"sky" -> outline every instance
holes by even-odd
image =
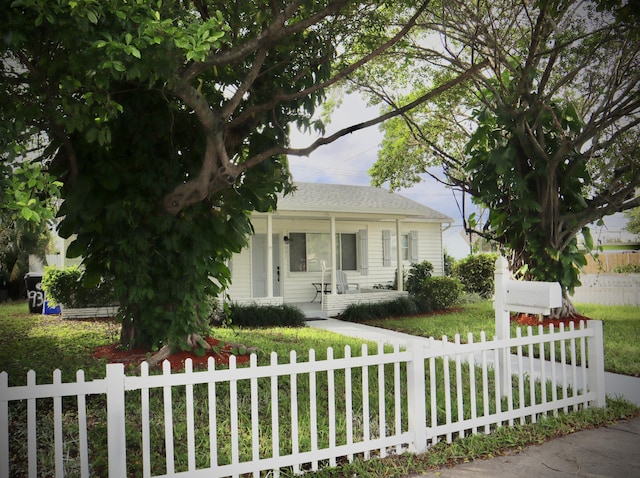
[[[324,183],[353,185],[371,185],[368,171],[377,159],[377,152],[382,139],[382,134],[376,125],[342,137],[333,143],[318,148],[307,157],[289,156],[290,169],[295,181],[300,182]],[[432,178],[425,175],[423,181],[410,188],[396,191],[400,194],[452,218],[453,222],[443,233],[443,239],[447,253],[457,258],[465,257],[469,252],[469,247],[462,238],[462,219],[458,204],[461,204],[460,192],[455,199],[453,192]],[[326,127],[326,136],[344,127],[374,118],[378,115],[376,108],[368,107],[363,99],[356,95],[348,95],[343,98],[343,103],[332,115],[332,121]],[[626,242],[632,240],[629,234],[623,231],[625,220],[621,213],[604,219],[607,226],[592,228],[592,234],[604,242],[610,239]],[[310,145],[319,135],[307,134],[294,130],[291,137],[291,147],[304,147]],[[474,207],[467,197],[467,215],[474,211]]]
[[[382,134],[376,125],[347,135],[328,145],[322,146],[306,157],[289,156],[289,163],[294,180],[298,182],[324,183],[354,185],[370,185],[371,179],[368,172],[377,159],[377,154],[382,138]],[[452,224],[444,233],[447,252],[455,257],[465,257],[469,252],[469,248],[460,235],[462,228],[462,219],[452,192],[432,178],[425,175],[422,182],[408,189],[403,189],[396,192],[452,218]],[[378,116],[377,109],[368,107],[363,99],[356,95],[350,95],[344,97],[342,105],[332,114],[332,121],[326,127],[326,135],[330,135],[340,129]],[[319,136],[295,131],[292,135],[291,147],[304,147],[312,143]],[[457,201],[461,201],[459,192]]]

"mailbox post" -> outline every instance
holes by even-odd
[[[494,308],[495,312],[496,338],[501,340],[510,338],[510,311],[549,315],[552,308],[562,307],[562,290],[560,284],[556,282],[511,281],[508,266],[508,261],[500,255],[495,264],[494,280],[495,286]],[[510,370],[508,369],[510,352],[508,348],[504,348],[499,356],[500,383],[502,396],[507,396],[511,390]]]

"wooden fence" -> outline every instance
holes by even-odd
[[[583,407],[605,405],[602,323],[590,320],[585,327],[545,331],[528,328],[524,337],[519,330],[514,338],[474,341],[471,334],[464,345],[460,339],[411,343],[407,350],[379,348],[373,355],[365,347],[354,357],[348,347],[338,356],[329,348],[324,359],[317,360],[313,350],[306,361],[298,361],[295,351],[285,360],[272,353],[268,362],[258,366],[255,354],[247,366],[237,366],[233,358],[227,368],[216,369],[211,359],[207,370],[193,371],[189,360],[183,373],[172,373],[167,362],[161,374],[152,375],[144,365],[139,376],[127,376],[121,364],[107,364],[105,378],[86,382],[81,370],[73,383],[62,383],[60,371],[53,373],[53,383],[37,384],[34,371],[27,373],[27,385],[9,387],[7,373],[0,373],[0,477],[23,474],[56,476],[75,474],[82,476],[237,476],[271,471],[277,477],[283,468],[298,473],[360,457],[383,456],[408,450],[421,453],[437,442],[469,434],[486,433],[496,427],[536,420],[539,416]],[[97,451],[106,445],[109,462],[96,462]],[[500,386],[501,376],[511,377],[511,386]],[[512,352],[511,361],[498,361],[499,355]],[[106,429],[95,413],[106,415]],[[548,363],[533,358],[534,354],[549,358]],[[42,430],[48,416],[54,424]],[[51,456],[52,469],[43,469]],[[499,367],[507,367],[505,376]]]
[[[587,264],[583,269],[582,274],[606,274],[615,272],[616,267],[631,265],[640,265],[640,252],[636,251],[637,252],[628,251],[630,252],[619,252],[615,253],[611,252],[606,252],[599,254],[595,257],[591,256],[587,256]]]

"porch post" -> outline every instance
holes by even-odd
[[[266,265],[267,273],[267,297],[272,298],[273,296],[273,240],[272,236],[273,232],[273,220],[272,213],[268,213],[267,216],[267,267]]]
[[[337,294],[336,277],[336,266],[335,262],[336,252],[336,239],[335,241],[336,229],[335,216],[331,215],[330,218],[330,250],[331,258],[330,256],[331,278],[331,294],[333,295]]]
[[[396,218],[396,224],[397,260],[397,291],[404,291],[403,276],[402,249],[401,244],[400,218]]]

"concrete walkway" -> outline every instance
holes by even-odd
[[[640,417],[591,430],[577,432],[536,446],[531,446],[509,455],[483,460],[477,460],[450,468],[444,468],[422,474],[408,476],[403,478],[434,477],[444,478],[489,477],[496,478],[529,477],[543,478],[580,477],[640,477]],[[403,346],[420,341],[427,343],[428,339],[421,338],[406,334],[361,324],[351,323],[330,318],[325,320],[317,320],[306,322],[309,326],[361,339]],[[605,389],[608,396],[614,398],[624,398],[640,407],[640,378],[626,376],[605,372]],[[539,368],[549,363],[537,360]]]
[[[316,328],[331,331],[360,339],[386,343],[392,345],[408,346],[409,343],[423,342],[425,345],[429,343],[429,339],[367,325],[343,321],[332,318],[308,321],[306,325]],[[606,394],[612,398],[621,397],[640,407],[640,378],[605,372],[605,386]],[[550,363],[536,359],[534,363],[538,371],[543,364],[550,369]],[[516,370],[516,356],[512,356],[512,370]],[[580,383],[572,384],[580,388]],[[435,342],[436,345],[441,344],[440,340]],[[545,375],[550,378],[550,371]]]

